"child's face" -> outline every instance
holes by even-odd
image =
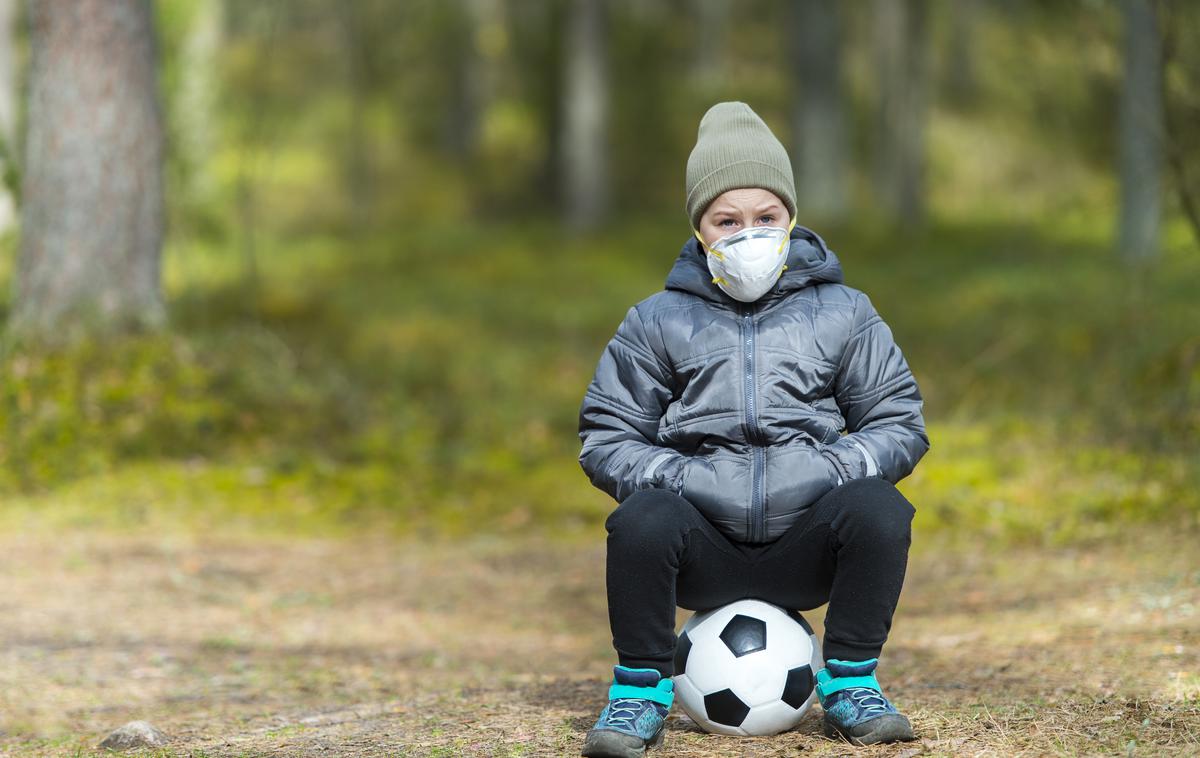
[[[702,214],[698,231],[710,247],[720,239],[750,226],[762,226],[787,227],[790,221],[784,204],[778,196],[767,190],[759,188],[740,188],[726,191],[711,202]]]

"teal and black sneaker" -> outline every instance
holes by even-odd
[[[876,743],[915,740],[910,722],[884,696],[874,675],[878,660],[873,658],[862,662],[831,660],[826,661],[826,668],[817,673],[817,693],[824,711],[824,729],[827,737],[842,736],[854,745],[867,745]]]
[[[594,727],[587,734],[581,755],[591,758],[641,758],[649,747],[658,747],[665,736],[665,720],[674,698],[673,681],[670,677],[663,677],[656,669],[642,668],[628,668],[618,665],[614,669],[614,678],[609,690],[609,701],[602,711]]]

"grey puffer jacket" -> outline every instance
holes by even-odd
[[[891,332],[865,294],[844,284],[839,260],[814,231],[798,225],[792,230],[786,269],[772,290],[748,305],[732,299],[712,283],[702,248],[693,236],[686,242],[666,280],[666,288],[631,307],[601,356],[580,408],[581,466],[593,484],[619,501],[644,488],[666,488],[684,496],[733,542],[760,543],[775,541],[812,503],[842,481],[877,475],[894,483],[907,476],[929,448],[919,389]]]

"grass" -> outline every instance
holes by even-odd
[[[576,411],[600,352],[628,306],[659,288],[684,236],[673,226],[631,221],[608,234],[580,238],[544,221],[479,227],[434,225],[399,236],[367,235],[356,242],[317,236],[263,240],[255,281],[246,280],[237,249],[184,240],[168,251],[165,267],[175,331],[50,354],[8,354],[0,392],[0,522],[31,529],[42,523],[209,527],[218,522],[305,535],[382,528],[405,534],[465,534],[477,530],[577,534],[598,524],[612,504],[588,484],[577,464]],[[902,235],[868,222],[819,230],[842,259],[848,283],[866,291],[890,324],[921,384],[933,448],[902,487],[918,507],[918,530],[1005,541],[1067,542],[1118,533],[1129,523],[1195,524],[1200,507],[1200,345],[1192,327],[1200,318],[1193,290],[1200,266],[1181,226],[1171,227],[1163,260],[1148,271],[1129,271],[1117,264],[1097,226],[1061,223],[940,222],[923,233]]]

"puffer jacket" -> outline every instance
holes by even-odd
[[[631,307],[601,356],[579,411],[580,464],[592,483],[619,501],[644,488],[667,488],[685,497],[735,543],[774,542],[811,504],[840,482],[875,475],[894,483],[908,475],[929,447],[918,386],[890,330],[865,294],[844,284],[839,260],[814,231],[798,225],[792,230],[785,272],[773,288],[754,303],[739,303],[712,282],[703,250],[694,236],[682,248],[663,289]]]

